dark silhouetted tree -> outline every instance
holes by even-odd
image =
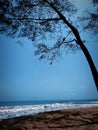
[[[0,0],[0,33],[10,37],[15,38],[26,37],[31,40],[34,46],[38,48],[35,52],[35,55],[40,55],[39,59],[47,59],[52,65],[53,60],[54,60],[64,52],[68,53],[69,51],[76,52],[76,51],[81,49],[83,52],[87,60],[91,70],[92,74],[97,90],[98,90],[98,77],[97,70],[91,57],[89,52],[81,38],[79,32],[79,25],[82,27],[81,21],[82,21],[84,29],[88,29],[92,31],[97,37],[98,29],[98,8],[97,4],[98,4],[97,0],[91,0],[91,4],[93,5],[93,9],[91,10],[86,10],[83,17],[79,17],[77,14],[78,9],[76,9],[75,5],[73,5],[71,0],[4,0]],[[78,21],[80,23],[77,27],[74,21]],[[77,20],[76,19],[77,16]]]

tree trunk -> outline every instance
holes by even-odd
[[[87,60],[91,70],[92,74],[96,87],[96,88],[98,92],[98,75],[97,70],[91,57],[89,52],[86,47],[83,43],[84,42],[80,41],[79,44]],[[81,40],[81,39],[80,38],[80,40]]]
[[[84,44],[83,43],[80,36],[78,30],[73,26],[69,24],[71,23],[66,24],[69,26],[73,33],[76,38],[76,42],[79,46],[80,45],[81,48],[87,60],[91,70],[92,74],[96,87],[96,88],[98,92],[98,75],[97,70],[95,66],[91,56],[88,50]],[[66,19],[65,24],[68,22]],[[67,22],[66,23],[66,21],[67,21]]]
[[[76,44],[77,42],[78,46],[79,44],[87,60],[91,70],[92,74],[96,87],[96,88],[98,92],[98,75],[97,70],[91,57],[89,52],[86,47],[83,43],[80,36],[78,31],[73,25],[69,23],[64,15],[51,3],[47,0],[43,0],[46,2],[50,5],[50,6],[58,15],[69,28],[70,28],[74,35],[76,39]]]

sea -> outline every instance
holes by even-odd
[[[0,102],[0,121],[4,119],[7,119],[17,117],[29,115],[33,115],[39,113],[41,113],[49,111],[53,111],[57,110],[77,108],[85,108],[98,107],[98,100],[95,99],[91,100],[43,100],[39,101],[41,100],[33,101],[14,101]]]

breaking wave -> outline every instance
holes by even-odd
[[[85,108],[94,107],[98,107],[98,101],[95,102],[85,103],[78,104],[80,103],[67,102],[69,103],[55,103],[49,104],[33,105],[21,105],[17,106],[19,105],[15,106],[1,106],[0,109],[0,120],[5,119],[17,117],[22,116],[29,115],[33,115],[39,113],[50,111],[60,110],[64,109],[73,108]]]

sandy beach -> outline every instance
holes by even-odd
[[[94,107],[96,108],[83,108],[71,109],[67,109],[55,111],[48,112],[42,113],[36,114],[38,115],[33,115],[14,118],[12,119],[6,119],[1,121],[0,124],[0,130],[98,130],[98,107]]]

